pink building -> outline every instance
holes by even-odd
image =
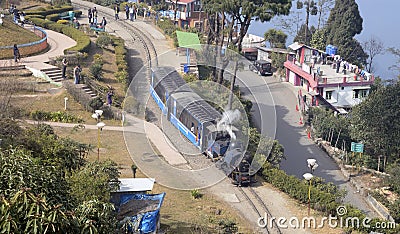
[[[324,52],[297,42],[289,46],[296,53],[293,55],[288,55],[287,60],[284,64],[286,71],[286,81],[296,86],[303,87],[299,92],[300,105],[301,103],[304,109],[306,105],[315,106],[322,105],[326,105],[332,109],[341,112],[350,109],[355,105],[361,102],[363,98],[369,94],[370,87],[374,80],[373,75],[361,69],[354,65],[347,62],[338,55],[328,55]]]

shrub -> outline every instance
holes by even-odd
[[[60,17],[59,14],[52,14],[48,15],[44,18],[47,20],[54,21],[55,23],[58,19],[59,20]]]
[[[31,10],[25,11],[26,15],[41,15],[45,17],[48,15],[53,14],[59,14],[65,12],[72,11],[73,9],[73,7],[71,6],[61,6],[63,7],[55,8],[47,8],[49,9],[40,8],[36,10]]]
[[[94,62],[94,63],[102,65],[104,64],[103,58],[101,54],[96,54],[93,56]]]
[[[30,115],[31,118],[38,121],[50,121],[68,123],[82,123],[83,121],[83,119],[79,117],[75,117],[74,115],[59,111],[55,112],[49,112],[37,110],[31,112]]]
[[[91,109],[93,113],[96,110],[100,109],[100,106],[101,108],[104,104],[103,100],[99,97],[92,99],[88,104],[88,105]]]
[[[191,190],[191,196],[195,199],[201,198],[202,196],[202,195],[199,191],[198,189],[193,189],[195,190]]]
[[[97,39],[96,41],[96,45],[102,48],[106,48],[108,46],[112,44],[112,40],[111,37],[106,34],[101,34]]]
[[[89,68],[90,73],[94,78],[98,80],[102,79],[102,65],[98,63],[93,63],[95,64],[92,64]]]

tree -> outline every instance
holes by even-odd
[[[294,42],[297,42],[307,44],[311,41],[313,33],[315,32],[315,30],[314,26],[312,26],[308,29],[307,29],[305,24],[303,24],[294,39]],[[305,29],[306,30],[309,32],[306,34],[304,34]],[[307,38],[304,37],[307,35]]]
[[[348,62],[360,65],[365,63],[367,56],[363,50],[359,42],[353,38],[354,36],[361,33],[363,20],[359,12],[357,3],[353,0],[343,0],[341,1],[335,1],[335,6],[331,11],[327,23],[326,32],[327,44],[331,44],[338,47],[338,53]]]
[[[362,46],[364,50],[368,55],[368,59],[366,64],[366,68],[369,73],[371,73],[373,69],[373,59],[378,55],[383,53],[384,49],[384,44],[378,37],[372,36],[370,38],[362,43]]]
[[[319,29],[321,30],[316,30],[312,35],[310,42],[311,47],[324,51],[326,47],[326,36],[325,29]]]
[[[309,18],[310,14],[313,15],[317,15],[318,11],[316,3],[313,1],[307,0],[303,1],[299,0],[297,2],[297,9],[302,9],[304,6],[305,4],[306,11],[306,15],[305,26],[302,31],[300,28],[300,32],[304,32],[304,43],[308,45],[310,37],[309,32]],[[299,40],[295,40],[293,41],[297,41]]]
[[[322,22],[323,24],[326,19],[321,16],[326,15],[326,12],[329,12],[333,6],[334,0],[318,0],[317,7],[318,5],[318,21],[317,30],[319,30]]]
[[[283,31],[274,29],[269,29],[264,35],[264,39],[269,42],[271,48],[286,48],[286,42],[287,36]]]
[[[398,98],[400,95],[400,84],[396,83],[376,90],[372,93],[360,104],[353,108],[351,122],[352,126],[351,133],[352,137],[364,143],[366,152],[377,156],[382,155],[384,156],[384,168],[387,161],[388,163],[399,158],[400,150],[400,99]]]
[[[395,70],[400,73],[400,65],[398,65],[400,62],[400,49],[394,48],[395,47],[391,47],[387,49],[387,50],[391,53],[397,58],[397,62],[396,64],[389,67],[389,69]],[[400,78],[400,75],[398,75],[398,78]]]

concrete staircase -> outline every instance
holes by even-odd
[[[62,74],[62,70],[57,67],[52,67],[54,68],[49,68],[41,69],[40,71],[44,73],[54,82],[61,82],[63,81]]]
[[[77,88],[78,87],[84,90],[84,92],[90,95],[92,99],[93,99],[97,97],[97,95],[90,87],[85,84],[77,84]]]

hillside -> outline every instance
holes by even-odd
[[[40,40],[41,39],[37,35],[32,32],[25,29],[13,23],[7,19],[5,19],[2,26],[0,26],[0,46],[7,46],[15,44],[23,44]]]

